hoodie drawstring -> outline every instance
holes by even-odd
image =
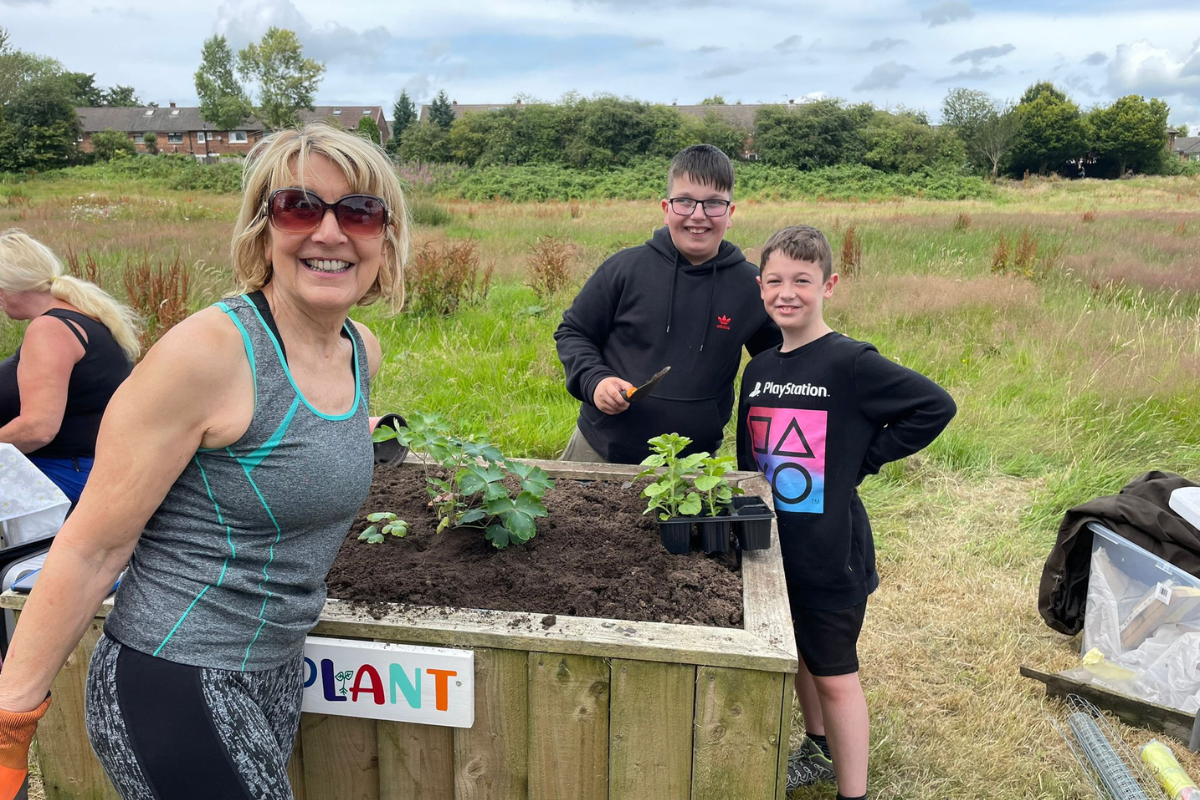
[[[703,331],[699,352],[703,353],[711,320],[711,315],[715,294],[717,263],[715,258],[712,265],[712,272],[710,280],[710,294],[706,311],[704,316]]]
[[[673,306],[677,280],[679,269],[678,260],[675,261],[674,268],[668,303],[668,311],[666,325],[666,333],[670,332],[673,313]]]

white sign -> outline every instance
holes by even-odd
[[[305,646],[303,712],[329,714],[454,727],[470,728],[474,721],[474,655],[471,651],[308,636]]]

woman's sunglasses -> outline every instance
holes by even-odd
[[[365,194],[352,194],[344,196],[333,203],[327,203],[316,194],[297,188],[282,188],[271,193],[267,202],[267,211],[270,222],[278,230],[289,233],[310,233],[319,227],[326,211],[332,210],[341,229],[347,235],[366,238],[378,237],[382,234],[388,222],[388,208],[381,198]]]

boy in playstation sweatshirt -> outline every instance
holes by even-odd
[[[856,486],[887,463],[910,456],[934,441],[957,411],[953,399],[931,379],[882,357],[874,347],[831,330],[823,318],[823,305],[838,281],[828,241],[816,228],[797,226],[776,232],[762,249],[760,283],[763,306],[782,331],[783,345],[754,357],[743,376],[737,428],[739,469],[761,471],[771,486],[799,660],[796,682],[806,733],[800,749],[788,759],[788,789],[823,780],[836,780],[841,800],[866,800],[869,716],[858,675],[857,644],[869,596],[878,586],[871,528]]]
[[[662,201],[665,225],[643,245],[618,252],[600,266],[578,294],[555,334],[558,353],[565,369],[567,390],[582,402],[577,429],[563,458],[637,464],[649,454],[648,439],[674,431],[693,439],[687,452],[718,450],[733,407],[733,388],[744,345],[752,355],[779,344],[780,332],[764,311],[755,280],[759,271],[745,259],[740,249],[722,239],[734,213],[732,163],[718,148],[698,144],[681,152],[672,164],[668,182],[668,198]],[[668,365],[671,370],[653,392],[628,403],[622,393],[640,384]]]

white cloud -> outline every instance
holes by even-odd
[[[972,67],[971,69],[938,79],[938,83],[962,83],[986,80],[990,80],[1007,73],[1002,67],[997,66],[989,69],[985,69],[978,67]]]
[[[936,5],[921,13],[921,19],[927,22],[931,28],[962,20],[972,19],[975,15],[969,4],[961,0],[947,0]]]
[[[1098,51],[1090,54],[1083,59],[1082,63],[1093,66],[1097,66],[1105,63],[1108,59],[1107,54]]]
[[[874,40],[865,48],[869,52],[883,52],[905,44],[907,40],[888,37],[880,39]]]
[[[1002,57],[1012,52],[1016,49],[1014,45],[1010,44],[1006,44],[1001,46],[992,46],[975,49],[961,53],[950,59],[950,63],[959,63],[967,61],[977,66],[984,60],[998,58]]]
[[[875,66],[858,84],[853,87],[853,91],[867,91],[877,89],[895,89],[907,75],[915,71],[913,67],[892,61]]]
[[[1145,39],[1129,44],[1118,45],[1115,57],[1109,62],[1107,89],[1115,96],[1133,93],[1157,96],[1184,96],[1200,102],[1200,39],[1193,43],[1190,49],[1179,53],[1157,46]]]

